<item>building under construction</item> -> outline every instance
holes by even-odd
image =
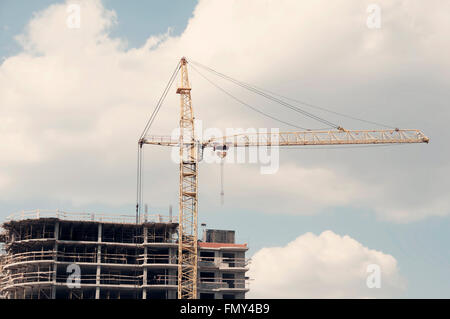
[[[247,291],[246,280],[247,263],[245,257],[246,245],[234,244],[234,231],[205,230],[203,241],[198,240],[198,169],[205,149],[213,150],[222,163],[229,149],[263,147],[329,146],[428,143],[430,139],[419,130],[394,128],[384,129],[348,130],[337,124],[313,114],[287,102],[250,85],[225,75],[199,63],[191,61],[189,65],[204,77],[196,67],[200,68],[280,105],[323,124],[326,128],[319,130],[306,129],[292,132],[247,132],[226,136],[218,136],[203,140],[196,135],[190,85],[188,74],[188,61],[184,56],[177,65],[138,141],[138,166],[136,216],[119,219],[96,214],[86,214],[76,215],[58,212],[44,216],[38,211],[13,217],[3,224],[4,231],[0,241],[4,242],[5,253],[1,259],[0,293],[7,298],[173,298],[187,299],[206,298],[244,298]],[[179,219],[155,217],[150,218],[142,213],[142,173],[144,145],[179,147]],[[179,72],[181,78],[175,93],[180,94],[179,137],[147,135],[151,126]],[[257,112],[262,113],[245,102],[244,104]],[[279,119],[269,117],[285,124],[290,124]],[[340,114],[345,117],[358,120],[353,117]],[[224,92],[238,101],[233,95]],[[359,119],[364,122],[377,123]]]
[[[0,267],[0,297],[14,299],[176,299],[178,279],[178,223],[175,218],[156,215],[144,215],[137,224],[134,216],[112,216],[84,213],[78,214],[59,211],[37,211],[23,212],[10,216],[3,225],[0,240],[3,244]],[[236,244],[234,231],[206,229],[203,234],[203,240],[199,241],[198,272],[198,299],[242,299],[248,290],[246,274],[248,263],[245,254],[248,248],[246,244]]]

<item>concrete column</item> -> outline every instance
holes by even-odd
[[[144,235],[144,252],[143,271],[143,284],[144,286],[147,285],[147,265],[146,267],[147,261],[147,253],[148,251],[147,246],[145,246],[148,242],[148,235],[147,228],[145,225],[143,229]],[[143,293],[142,297],[143,299],[147,299],[147,289],[145,288],[144,287],[142,293]]]
[[[102,225],[100,222],[98,225],[98,242],[99,244],[97,246],[97,260],[96,279],[96,290],[95,299],[100,299],[100,286],[101,264],[101,249],[102,247],[100,243],[102,242]]]
[[[220,250],[218,250],[214,252],[214,263],[218,268],[222,262],[223,258],[222,253]]]
[[[147,286],[147,265],[146,267],[147,261],[147,247],[144,247],[144,255],[143,272],[143,286]],[[147,299],[147,289],[144,287],[143,290],[143,299]]]
[[[59,221],[57,221],[55,222],[54,233],[54,237],[57,241],[59,238]]]
[[[54,299],[56,299],[56,291],[57,271],[57,257],[58,249],[59,229],[59,221],[58,219],[55,223],[54,230],[54,235],[55,241],[54,248],[54,252],[53,261],[54,259],[53,268],[53,283],[52,294],[51,298]]]
[[[176,263],[176,259],[175,250],[173,248],[169,247],[168,249],[169,259],[169,264],[172,264]]]
[[[100,222],[98,225],[98,242],[102,242],[102,225]]]
[[[167,298],[170,299],[177,299],[177,291],[175,290],[168,290]]]

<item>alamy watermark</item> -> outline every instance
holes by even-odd
[[[66,283],[67,287],[71,289],[76,288],[80,288],[81,286],[81,269],[79,265],[75,264],[71,264],[67,267],[66,272],[70,274],[69,275],[66,281]]]
[[[243,163],[260,164],[260,174],[275,174],[279,168],[279,128],[273,128],[269,129],[265,128],[227,128],[223,131],[217,128],[211,128],[203,129],[202,120],[195,120],[194,124],[195,128],[194,130],[195,134],[194,140],[198,141],[199,155],[199,160],[209,164],[216,163],[221,163],[222,159],[226,164],[235,163]],[[180,157],[179,146],[172,148],[171,158],[173,162],[180,163]],[[179,140],[181,129],[177,128],[172,131],[171,140]],[[190,132],[183,134],[183,141],[191,141],[192,139]],[[207,142],[207,147],[203,148],[201,144]]]
[[[380,5],[373,3],[374,4],[370,4],[367,8],[366,11],[368,14],[367,21],[366,19],[366,24],[369,29],[380,29],[381,27],[381,9]]]
[[[366,269],[367,273],[370,273],[367,278],[366,280],[366,284],[369,289],[377,288],[381,288],[381,268],[379,265],[375,264],[369,264]]]
[[[69,29],[79,29],[81,26],[81,8],[79,4],[69,4],[67,7],[66,12],[68,15],[66,20],[66,24]]]

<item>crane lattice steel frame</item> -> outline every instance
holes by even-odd
[[[381,144],[428,143],[429,139],[422,131],[413,129],[365,130],[347,130],[341,127],[331,130],[266,133],[246,133],[212,139],[205,141],[199,141],[195,139],[193,110],[191,96],[191,88],[189,83],[187,66],[188,62],[183,56],[180,63],[181,83],[176,92],[181,95],[180,122],[180,135],[178,140],[174,139],[169,136],[146,136],[140,139],[140,145],[146,144],[179,147],[180,165],[179,200],[179,231],[178,260],[178,299],[197,299],[198,253],[198,235],[197,231],[198,211],[198,159],[199,148],[213,147],[215,149],[220,149],[226,156],[226,150],[231,147],[270,146],[338,145],[359,144]]]
[[[179,241],[178,256],[179,260],[178,267],[178,299],[193,299],[197,298],[197,280],[198,272],[197,268],[198,250],[197,218],[198,200],[198,155],[194,129],[194,118],[190,91],[191,91],[188,77],[187,62],[183,56],[180,63],[181,79],[181,83],[176,92],[181,97],[180,110],[180,120],[179,125],[180,129],[179,144],[180,165],[179,202]]]

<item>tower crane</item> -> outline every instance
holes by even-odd
[[[197,231],[198,213],[198,164],[201,159],[199,154],[206,148],[221,149],[221,157],[226,156],[226,152],[230,147],[293,146],[318,145],[380,144],[419,143],[428,143],[429,139],[422,131],[414,129],[400,129],[396,128],[379,130],[347,130],[339,126],[326,130],[304,130],[288,132],[266,133],[243,133],[230,136],[214,137],[207,140],[197,140],[194,130],[194,115],[191,97],[191,89],[188,76],[187,60],[184,56],[178,64],[159,102],[138,142],[139,146],[138,151],[140,155],[144,144],[179,147],[179,215],[178,238],[178,299],[197,299],[198,253],[198,235]],[[168,136],[159,136],[147,135],[148,129],[152,123],[166,95],[178,72],[182,75],[180,84],[176,91],[180,96],[180,112],[179,123],[180,133],[178,139]],[[142,159],[138,154],[138,199],[136,207],[136,220],[139,220],[140,214],[141,188],[140,190]]]

